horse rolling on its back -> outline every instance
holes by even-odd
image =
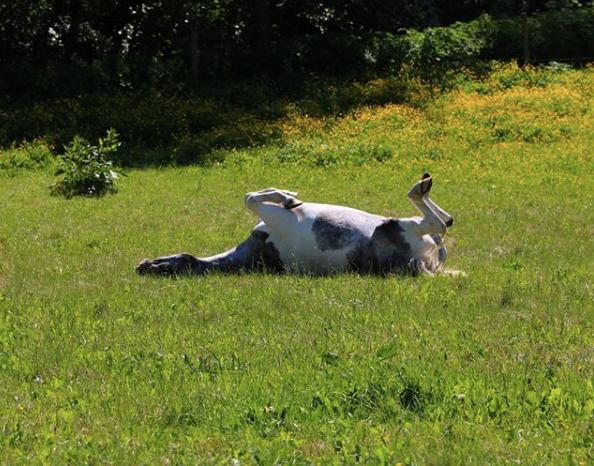
[[[173,275],[178,274],[203,274],[213,271],[232,273],[242,271],[265,270],[275,272],[285,271],[318,275],[352,271],[361,273],[384,274],[395,272],[416,274],[423,273],[430,274],[445,273],[446,250],[443,241],[443,235],[453,223],[453,218],[430,199],[429,192],[432,186],[432,179],[429,174],[425,174],[408,192],[409,199],[422,215],[410,218],[390,218],[342,206],[303,202],[297,199],[297,193],[273,188],[249,193],[245,196],[245,205],[259,217],[260,221],[245,241],[230,250],[211,257],[197,258],[190,254],[184,253],[161,257],[153,260],[145,259],[135,269],[141,274]]]

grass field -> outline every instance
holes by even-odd
[[[274,145],[217,154],[224,162],[207,167],[131,170],[121,182],[119,192],[100,199],[50,197],[48,188],[54,178],[50,169],[0,171],[0,463],[229,464],[347,463],[402,464],[518,463],[590,464],[594,463],[594,68],[560,73],[503,71],[484,82],[471,82],[421,108],[394,105],[362,109],[342,118],[319,120],[298,114],[285,122],[283,139]],[[412,215],[405,192],[426,169],[434,175],[434,199],[456,218],[447,238],[449,266],[467,272],[467,278],[385,278],[351,275],[320,277],[255,274],[164,279],[135,276],[133,267],[141,258],[183,251],[204,255],[219,252],[246,237],[256,219],[242,206],[243,193],[268,186],[296,189],[303,200],[343,204],[387,215]]]

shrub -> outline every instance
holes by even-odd
[[[73,196],[101,196],[107,193],[116,191],[115,181],[119,175],[112,169],[113,165],[107,156],[115,153],[120,145],[117,132],[110,128],[105,138],[99,138],[97,146],[91,145],[86,139],[76,136],[71,143],[66,146],[64,155],[60,155],[56,174],[64,176],[51,187],[52,194],[59,194],[69,198]]]
[[[442,88],[447,86],[452,76],[464,70],[470,70],[474,72],[484,72],[479,59],[482,54],[490,45],[495,25],[489,16],[485,15],[476,20],[468,23],[456,23],[448,27],[441,27],[429,28],[423,31],[408,30],[405,35],[398,40],[396,49],[410,68],[411,72],[423,81],[434,85],[438,84]]]

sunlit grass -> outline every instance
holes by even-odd
[[[0,455],[3,463],[228,463],[235,459],[245,463],[470,463],[587,464],[594,461],[594,217],[593,210],[594,74],[591,69],[552,75],[534,85],[534,76],[512,86],[501,85],[501,75],[446,95],[424,108],[402,106],[366,107],[340,118],[321,120],[302,115],[284,123],[282,143],[226,153],[220,166],[129,170],[117,193],[100,199],[63,199],[48,195],[53,176],[48,170],[0,175]],[[185,251],[203,255],[219,252],[246,237],[256,219],[241,206],[244,192],[271,186],[296,189],[304,200],[343,204],[387,215],[409,215],[415,212],[406,199],[407,189],[425,169],[435,175],[434,199],[456,217],[447,239],[450,266],[468,272],[468,278],[328,277],[245,275],[158,279],[135,276],[133,268],[142,257]]]

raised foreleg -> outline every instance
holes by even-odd
[[[431,209],[445,224],[449,229],[453,224],[453,217],[448,213],[440,207],[430,198],[427,193],[424,197],[426,203]]]

